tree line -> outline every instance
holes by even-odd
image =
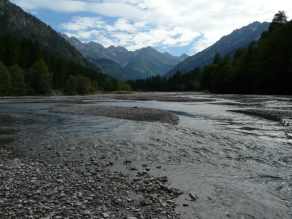
[[[105,90],[109,91],[116,90],[131,90],[130,85],[119,81],[115,78],[111,78],[104,74],[75,63],[74,61],[57,58],[41,48],[38,42],[26,38],[18,40],[9,34],[5,36],[0,36],[0,95],[32,95],[47,94],[55,90],[61,90],[68,94],[89,94],[97,92],[99,90]]]
[[[292,20],[288,22],[284,11],[279,11],[274,17],[270,25],[268,30],[262,33],[259,40],[251,42],[247,48],[242,48],[238,49],[232,58],[228,53],[222,58],[220,54],[216,53],[212,64],[205,66],[202,70],[197,68],[182,75],[178,70],[170,79],[161,78],[158,76],[144,80],[128,81],[135,90],[158,90],[156,91],[168,90],[183,91],[188,90],[192,91],[203,90],[208,90],[217,93],[228,93],[251,94],[257,93],[262,94],[292,94],[292,88],[291,84],[292,80]]]
[[[213,64],[209,65],[204,68],[201,84],[202,88],[207,89],[213,92],[222,93],[231,93],[250,94],[254,93],[267,94],[292,94],[292,88],[291,84],[292,78],[292,21],[287,22],[287,18],[284,11],[280,11],[275,14],[273,21],[270,24],[268,31],[264,31],[258,41],[251,42],[247,48],[239,49],[236,52],[232,60],[228,53],[224,58],[220,58],[220,54],[216,54],[214,59]]]
[[[130,80],[126,81],[132,86],[133,90],[154,91],[197,91],[201,89],[200,84],[200,79],[202,75],[202,71],[201,68],[197,67],[195,69],[190,71],[183,74],[178,70],[173,76],[168,79],[159,75],[150,77],[145,79]]]

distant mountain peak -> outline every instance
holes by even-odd
[[[108,49],[115,49],[116,47],[112,45],[107,48]]]
[[[189,57],[187,54],[184,53],[179,57],[184,58],[185,58],[185,59]]]

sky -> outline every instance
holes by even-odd
[[[122,46],[132,51],[149,46],[153,47],[161,52],[167,52],[175,56],[179,56],[184,53],[192,55],[205,49],[213,44],[223,36],[229,34],[233,31],[256,21],[263,22],[265,21],[270,22],[277,11],[284,10],[290,21],[292,17],[292,7],[288,7],[287,0],[268,1],[264,0],[149,0],[9,0],[49,25],[58,32],[65,33],[70,37],[74,36],[83,42],[88,42],[93,41],[101,44],[105,47],[114,46]]]

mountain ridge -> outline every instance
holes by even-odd
[[[93,58],[99,58],[94,56],[98,54],[99,57],[103,56],[113,60],[114,61],[121,65],[121,67],[125,67],[129,62],[135,61],[136,56],[140,53],[140,51],[144,49],[151,48],[157,51],[157,50],[150,46],[146,47],[133,51],[128,51],[125,47],[119,46],[116,47],[112,45],[108,47],[107,48],[100,44],[96,42],[91,41],[86,43],[83,43],[75,37],[74,36],[70,37],[63,33],[57,32],[80,51]],[[188,55],[184,53],[180,56],[173,56],[167,52],[165,52],[160,54],[164,55],[169,58],[179,61],[183,61],[184,59],[188,57]],[[122,61],[118,58],[115,56],[117,56],[117,52],[124,52],[128,53],[125,58],[125,59],[129,61]]]
[[[106,48],[102,45],[98,43],[94,42],[83,43],[75,37],[68,37],[66,34],[58,33],[63,37],[69,42],[85,56],[89,59],[95,59],[94,63],[98,66],[98,59],[106,58],[111,60],[115,62],[121,66],[127,73],[131,75],[130,79],[136,78],[137,79],[158,75],[156,74],[163,75],[174,67],[180,62],[186,59],[189,55],[183,54],[180,56],[173,56],[168,53],[161,53],[152,47],[148,46],[134,51],[129,51],[125,48],[120,46],[116,47],[114,46],[110,46]],[[108,71],[107,74],[111,75],[111,72]],[[121,73],[119,74],[125,74],[125,72]],[[124,75],[121,77],[125,78]]]
[[[233,31],[228,35],[222,37],[215,43],[211,46],[200,52],[194,55],[189,57],[182,62],[178,64],[175,68],[169,71],[164,77],[168,78],[175,74],[178,70],[184,73],[193,69],[196,67],[200,67],[202,68],[206,65],[211,63],[216,53],[220,53],[222,57],[223,56],[228,53],[232,56],[238,48],[246,47],[251,41],[259,39],[262,32],[268,29],[269,23],[265,22],[261,23],[257,21],[241,28],[237,29]]]

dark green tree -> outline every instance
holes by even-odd
[[[113,84],[111,78],[106,78],[104,81],[104,89],[107,91],[112,91],[113,89]]]
[[[14,38],[9,34],[4,38],[5,50],[3,61],[5,65],[5,66],[9,67],[13,65],[18,64],[18,58],[19,54],[18,43],[16,39]]]
[[[213,64],[219,65],[221,63],[222,59],[220,54],[218,53],[216,53],[213,60]]]
[[[233,57],[235,61],[235,59],[240,59],[242,55],[246,52],[246,49],[244,48],[240,49],[238,49],[235,53]]]
[[[273,19],[271,23],[270,24],[268,31],[271,33],[272,33],[276,30],[281,27],[286,23],[287,23],[287,17],[284,11],[277,11],[279,12],[275,14]]]
[[[1,62],[0,63],[0,94],[1,96],[8,95],[9,93],[10,87],[11,85],[10,74],[6,66]]]
[[[78,79],[74,76],[70,75],[67,81],[66,82],[64,92],[69,95],[77,95],[78,93],[77,94],[78,86]]]
[[[119,86],[119,81],[115,78],[111,78],[111,79],[113,86],[113,90],[119,90],[120,89]]]
[[[17,64],[10,67],[9,70],[11,77],[11,93],[14,95],[24,95],[27,93],[25,81],[24,70],[22,70]]]
[[[33,81],[32,86],[33,88],[37,94],[45,94],[50,93],[52,89],[50,83],[51,85],[51,76],[49,73],[49,72],[48,68],[46,64],[43,60],[38,60],[40,61],[35,62],[30,70],[32,73],[33,77]]]
[[[97,92],[99,88],[99,86],[98,81],[94,80],[91,82],[91,86],[93,90],[93,92]]]
[[[211,90],[212,88],[211,78],[211,74],[213,73],[218,66],[215,64],[211,64],[213,65],[209,65],[204,68],[203,73],[201,80],[201,85],[202,89]]]
[[[84,77],[84,76],[79,75],[77,76],[76,76],[78,83],[78,88],[77,90],[78,94],[85,95],[85,94],[89,94],[91,89],[91,82],[89,78],[88,77]]]
[[[224,57],[222,61],[223,64],[225,65],[232,62],[232,59],[229,53],[227,53]]]
[[[3,41],[3,37],[0,36],[0,62],[3,61],[4,56],[5,52],[5,46]]]
[[[287,23],[287,17],[285,13],[285,11],[277,11],[279,12],[275,14],[273,19],[272,22],[277,23],[279,23],[283,24]]]
[[[249,44],[248,48],[248,52],[250,55],[255,51],[258,44],[258,42],[257,41],[253,41]]]

